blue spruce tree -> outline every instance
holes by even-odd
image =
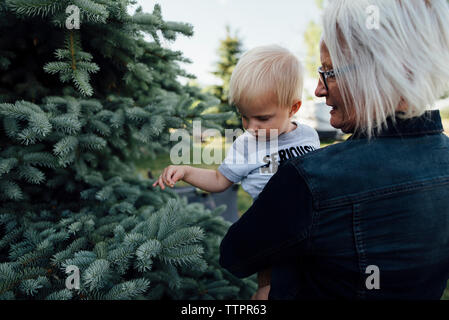
[[[200,93],[199,89],[179,84],[177,76],[194,78],[179,67],[178,62],[189,62],[181,54],[161,46],[161,38],[173,42],[178,35],[192,36],[193,26],[183,23],[166,21],[162,18],[160,5],[156,5],[152,13],[144,13],[140,7],[131,16],[126,9],[135,2],[123,0],[0,0],[0,299],[248,299],[255,289],[254,279],[239,280],[218,266],[218,246],[229,225],[219,216],[223,209],[207,210],[200,204],[189,204],[170,190],[161,191],[151,187],[153,181],[139,177],[133,162],[145,153],[155,156],[171,147],[169,129],[182,128],[191,129],[193,119],[201,119],[204,126],[217,127],[203,112],[217,103],[216,99]],[[68,29],[66,23],[72,4],[79,10],[80,29]],[[80,271],[79,289],[67,286],[68,270],[74,266]],[[222,121],[231,115],[224,114],[215,121]]]

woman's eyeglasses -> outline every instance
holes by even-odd
[[[320,75],[320,79],[324,85],[327,91],[329,90],[327,82],[328,77],[329,78],[335,78],[335,72],[338,72],[339,74],[350,71],[355,69],[355,65],[353,64],[352,64],[336,69],[336,68],[326,71],[322,70],[322,66],[318,68],[318,72]]]
[[[331,70],[326,71],[322,70],[322,67],[320,67],[318,68],[318,72],[320,75],[320,79],[323,83],[327,91],[329,90],[327,82],[327,78],[331,78],[335,77],[335,73],[333,69]]]

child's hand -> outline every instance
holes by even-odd
[[[181,166],[171,165],[167,167],[166,167],[163,172],[158,179],[153,185],[153,187],[159,185],[163,191],[165,187],[164,183],[171,187],[173,187],[177,181],[183,179],[185,175],[187,170],[186,166]]]
[[[267,286],[260,287],[256,292],[251,298],[251,300],[268,300],[269,293],[271,286],[269,285],[265,285]]]

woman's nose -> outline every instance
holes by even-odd
[[[321,80],[322,79],[318,79],[318,83],[315,91],[315,95],[318,97],[323,97],[327,96],[328,92],[327,92],[326,88]]]

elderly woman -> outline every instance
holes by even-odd
[[[238,277],[245,277],[272,266],[269,299],[440,299],[449,277],[449,138],[444,134],[438,110],[426,110],[448,89],[449,73],[449,9],[446,0],[425,1],[371,0],[345,1],[331,0],[323,15],[323,34],[320,46],[321,56],[320,79],[315,93],[331,107],[331,125],[352,134],[347,141],[320,149],[283,163],[252,206],[229,230],[221,244],[220,264]],[[379,10],[379,25],[372,27],[368,22],[367,8],[373,5]]]

